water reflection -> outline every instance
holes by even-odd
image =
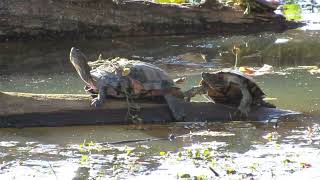
[[[244,36],[234,36],[188,37],[136,38],[126,38],[114,40],[67,42],[37,42],[15,43],[0,43],[0,64],[1,74],[4,75],[15,73],[28,73],[28,74],[69,72],[73,70],[68,60],[69,53],[71,46],[76,46],[83,50],[91,60],[95,60],[100,53],[105,57],[112,57],[116,56],[127,57],[131,59],[138,59],[159,64],[165,61],[171,60],[188,53],[201,54],[205,56],[206,61],[210,62],[215,67],[230,67],[234,65],[234,56],[231,51],[235,44],[241,48],[240,59],[240,65],[253,65],[257,66],[267,64],[280,68],[291,66],[316,64],[318,59],[317,52],[319,48],[319,43],[320,37],[317,31],[305,33],[301,31],[293,30],[282,34],[263,34]],[[278,44],[276,39],[288,39],[287,43]]]
[[[317,124],[312,121],[283,121],[279,123],[276,130],[271,125],[242,122],[206,124],[182,124],[131,126],[99,126],[77,127],[51,128],[5,129],[1,130],[1,163],[0,178],[13,178],[30,177],[38,179],[43,178],[62,179],[103,177],[122,178],[136,176],[141,178],[145,176],[165,176],[175,178],[177,173],[188,173],[192,175],[202,174],[214,178],[208,167],[211,161],[195,158],[197,150],[202,153],[198,156],[204,156],[203,151],[209,148],[215,163],[213,167],[222,177],[242,177],[251,176],[257,178],[288,175],[301,170],[300,162],[310,163],[313,167],[318,167],[316,163],[319,155],[319,131],[311,135],[307,127],[316,128]],[[145,143],[109,146],[105,145],[99,147],[95,144],[86,148],[96,147],[88,151],[81,150],[80,145],[85,138],[87,142],[93,140],[97,143],[101,143],[131,139],[165,137],[170,133],[174,133],[178,138],[172,142],[167,140],[144,142]],[[226,166],[234,169],[238,172],[233,175],[226,172]],[[277,136],[271,139],[266,138],[268,133],[277,133]],[[171,152],[171,155],[159,156],[159,152]],[[286,160],[291,162],[286,165]],[[193,152],[192,156],[187,154]],[[89,158],[84,161],[84,157]]]

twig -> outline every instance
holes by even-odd
[[[175,140],[177,138],[183,137],[187,135],[174,136],[176,135],[172,134],[169,134],[168,137],[164,138],[150,138],[142,139],[128,140],[118,141],[110,142],[98,143],[101,145],[112,145],[125,144],[130,143],[147,142],[155,141],[166,140],[172,141]]]
[[[209,166],[209,169],[213,172],[215,176],[219,177],[220,176],[213,168]]]
[[[55,171],[54,170],[50,162],[48,161],[47,161],[49,165],[52,172],[54,173],[56,180],[58,180],[58,178]]]
[[[235,46],[234,46],[232,50],[232,52],[235,56],[235,60],[234,69],[236,69],[238,64],[238,55],[240,51],[240,48],[239,48]]]

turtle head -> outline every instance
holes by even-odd
[[[219,89],[224,87],[225,86],[224,84],[223,77],[218,73],[213,73],[203,72],[201,75],[202,78],[204,82],[212,88]]]
[[[96,84],[92,77],[90,73],[90,68],[87,62],[86,57],[80,50],[74,47],[72,47],[70,53],[70,60],[77,72],[81,78],[86,84],[88,86],[93,89],[96,89]]]

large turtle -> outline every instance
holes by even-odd
[[[87,62],[86,57],[80,50],[73,47],[70,53],[70,60],[81,78],[86,84],[85,89],[92,93],[98,93],[97,97],[93,99],[91,105],[97,107],[103,104],[106,100],[107,96],[120,97],[130,96],[132,98],[138,98],[148,96],[163,96],[167,102],[170,109],[173,115],[176,120],[182,120],[184,117],[184,110],[181,105],[184,95],[169,76],[166,72],[152,64],[138,61],[123,59],[112,61],[106,61],[103,65],[91,70]]]
[[[238,109],[236,113],[246,117],[250,111],[252,105],[257,107],[262,106],[266,107],[275,108],[275,106],[269,103],[264,101],[265,93],[261,89],[251,78],[240,72],[236,70],[232,70],[230,71],[223,71],[211,73],[204,72],[201,74],[202,78],[199,84],[199,86],[195,86],[186,92],[185,93],[185,99],[190,102],[190,98],[198,94],[207,94],[208,97],[216,103],[225,104],[238,107]]]

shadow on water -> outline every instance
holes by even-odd
[[[154,63],[164,68],[174,77],[188,75],[188,80],[181,88],[186,89],[197,84],[200,78],[199,73],[203,71],[211,71],[235,65],[232,47],[236,45],[241,48],[239,66],[247,66],[260,67],[264,64],[272,65],[277,73],[254,77],[257,82],[278,107],[303,112],[309,116],[302,115],[283,119],[276,124],[272,123],[267,124],[248,122],[194,123],[181,123],[161,125],[99,126],[47,128],[0,129],[0,179],[10,179],[27,177],[31,179],[86,179],[103,177],[140,179],[153,177],[171,179],[179,177],[217,178],[217,174],[222,178],[264,178],[269,179],[287,176],[299,176],[299,172],[320,168],[319,164],[320,154],[319,148],[320,140],[319,118],[320,110],[319,105],[320,75],[297,67],[315,65],[319,62],[320,35],[316,32],[289,31],[281,34],[266,34],[247,36],[203,37],[171,37],[135,39],[129,38],[110,40],[75,42],[52,42],[0,43],[0,91],[13,91],[43,93],[83,93],[83,84],[76,74],[68,61],[68,54],[71,47],[75,45],[83,50],[91,60],[96,59],[100,53],[105,57],[115,56],[126,57]],[[105,143],[125,140],[155,138],[166,138],[171,133],[177,137],[174,141],[165,140],[149,141],[138,143],[111,145]],[[310,176],[317,176],[316,172],[310,172]]]

